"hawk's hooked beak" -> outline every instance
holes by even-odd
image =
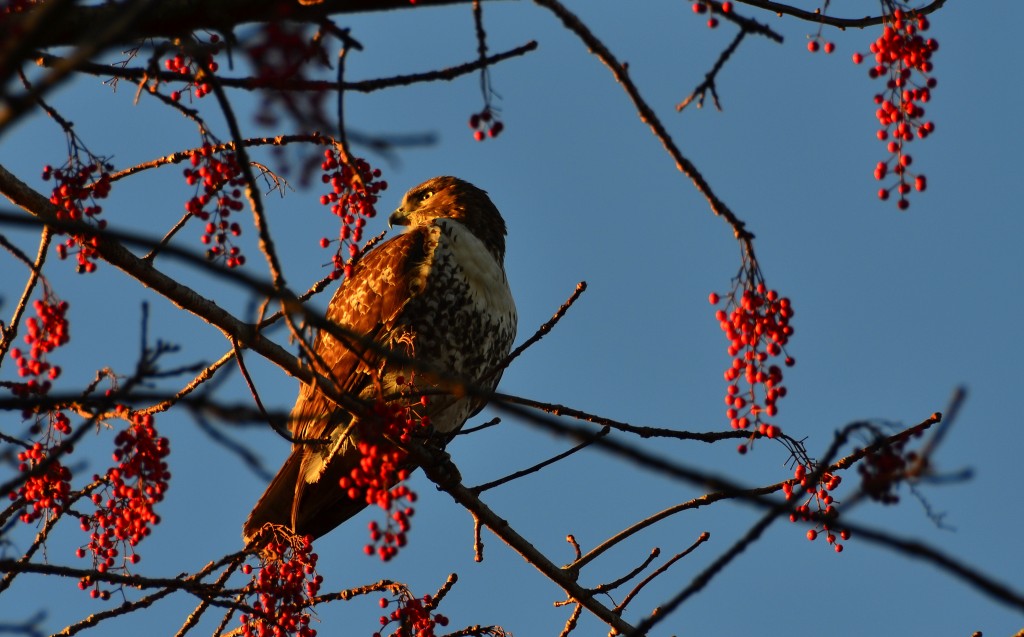
[[[391,228],[395,225],[410,225],[409,213],[404,208],[400,207],[389,216],[388,221],[389,228]]]

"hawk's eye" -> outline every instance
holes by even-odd
[[[417,194],[417,198],[418,202],[422,203],[429,199],[435,193],[431,190],[425,190]]]

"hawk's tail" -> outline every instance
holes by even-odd
[[[339,480],[359,464],[362,457],[354,445],[349,445],[334,458],[315,482],[306,482],[301,473],[303,456],[308,450],[304,448],[295,449],[278,472],[254,507],[243,527],[243,537],[247,545],[258,537],[262,529],[268,524],[281,526],[301,536],[309,535],[315,539],[322,536],[353,516],[366,507],[366,500],[350,500],[339,485]]]
[[[295,449],[273,479],[254,507],[243,526],[243,539],[247,545],[255,538],[266,524],[280,525],[290,529],[292,525],[292,511],[296,488],[302,457],[302,449]]]

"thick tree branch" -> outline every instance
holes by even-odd
[[[818,11],[809,11],[782,3],[769,0],[736,0],[743,4],[773,12],[779,15],[787,15],[811,22],[843,28],[862,28],[882,24],[887,16],[868,16],[861,18],[842,18],[823,15]],[[935,0],[929,4],[914,11],[915,14],[926,15],[938,10],[945,4],[947,0]]]
[[[112,41],[119,44],[135,43],[147,38],[171,38],[183,36],[197,30],[228,32],[244,24],[285,20],[314,23],[332,15],[346,14],[458,4],[468,4],[468,0],[419,0],[414,4],[406,0],[329,0],[313,5],[304,5],[297,2],[282,2],[278,0],[219,0],[215,3],[204,0],[165,0],[156,3],[131,31]],[[124,10],[124,2],[112,2],[99,5],[79,6],[52,17],[45,31],[34,43],[39,47],[59,46],[77,43],[83,33],[93,33],[117,18]]]
[[[491,509],[471,490],[457,481],[458,471],[449,459],[422,447],[409,447],[410,455],[422,466],[426,475],[440,488],[451,495],[457,502],[472,512],[477,519],[497,536],[549,579],[563,589],[572,599],[576,600],[609,626],[623,635],[641,635],[613,611],[596,600],[592,593],[576,582],[575,573],[559,567],[538,550]]]

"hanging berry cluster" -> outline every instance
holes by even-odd
[[[790,522],[816,520],[816,526],[808,530],[806,536],[812,542],[823,533],[827,543],[838,553],[843,551],[843,545],[837,542],[837,537],[845,541],[851,536],[849,530],[837,528],[834,523],[839,514],[834,499],[830,492],[834,491],[841,483],[841,476],[823,471],[816,486],[810,483],[810,477],[814,472],[813,465],[800,463],[794,471],[794,480],[783,485],[783,491],[787,500],[792,499],[794,494],[794,484],[798,484],[807,492],[807,499],[795,508],[794,513],[790,514]]]
[[[212,262],[223,259],[225,266],[232,268],[244,265],[246,259],[231,239],[241,234],[241,225],[228,220],[232,213],[243,210],[242,189],[245,184],[235,153],[227,150],[216,149],[209,141],[205,141],[201,148],[193,151],[189,157],[191,166],[184,169],[183,173],[187,184],[196,187],[196,192],[185,205],[187,211],[193,216],[206,222],[201,240],[207,247],[207,256]]]
[[[201,99],[210,93],[212,89],[208,81],[208,75],[216,72],[219,67],[213,56],[219,49],[219,36],[213,34],[210,41],[213,48],[194,57],[180,53],[164,60],[164,66],[169,72],[181,75],[187,82],[186,86],[171,92],[169,97],[177,103],[185,92],[197,98]]]
[[[38,0],[7,0],[0,8],[0,16],[5,16],[26,11],[32,8],[37,4]],[[1,20],[0,24],[4,24]]]
[[[27,353],[18,348],[13,348],[10,353],[18,368],[18,376],[27,380],[23,382],[11,384],[12,393],[20,397],[32,395],[43,395],[49,392],[53,380],[60,376],[61,368],[50,363],[47,359],[49,354],[70,340],[69,325],[66,315],[69,306],[67,302],[60,300],[44,285],[44,297],[33,302],[33,306],[36,316],[27,318],[25,322],[26,333],[23,339],[28,348]]]
[[[492,105],[492,97],[497,97],[491,86],[490,68],[487,62],[487,35],[484,27],[482,2],[473,1],[473,14],[480,67],[480,85],[484,106],[480,111],[471,115],[468,122],[470,128],[476,141],[481,142],[489,138],[496,138],[504,129],[504,124],[498,118],[498,110]]]
[[[382,609],[394,605],[394,609],[388,615],[380,617],[380,624],[384,630],[392,624],[397,624],[391,634],[397,637],[435,637],[434,629],[438,626],[444,627],[448,625],[448,618],[439,613],[431,614],[435,604],[432,596],[426,595],[421,598],[413,597],[408,590],[403,589],[395,599],[381,598],[379,604]],[[374,632],[373,637],[382,637],[382,632]]]
[[[488,104],[481,112],[472,114],[469,119],[468,123],[470,128],[474,131],[473,136],[476,141],[483,141],[488,138],[496,138],[504,129],[504,124],[497,117],[495,110]]]
[[[102,206],[96,201],[108,197],[111,187],[110,172],[112,166],[104,160],[89,155],[87,160],[81,159],[76,144],[74,151],[66,164],[56,169],[48,165],[44,166],[41,178],[45,181],[53,180],[55,184],[51,192],[50,201],[57,209],[57,219],[90,223],[99,229],[106,228],[106,220],[97,218],[102,212]],[[90,273],[96,270],[98,237],[82,234],[70,233],[67,239],[55,247],[59,257],[65,260],[69,254],[77,254],[78,273]]]
[[[26,510],[19,517],[24,523],[34,523],[38,520],[61,515],[70,495],[71,472],[57,460],[50,458],[63,439],[71,430],[70,420],[62,411],[52,410],[38,417],[31,429],[35,434],[41,434],[41,438],[28,449],[18,454],[18,468],[21,473],[32,474],[45,462],[47,468],[35,475],[30,475],[18,490],[8,494],[11,500],[23,499]],[[12,348],[10,355],[16,362],[19,377],[28,380],[7,384],[16,397],[43,396],[51,390],[52,382],[61,374],[61,368],[48,362],[48,355],[69,341],[69,330],[66,315],[68,303],[57,298],[43,281],[44,297],[33,302],[36,317],[28,317],[25,322],[26,333],[23,339],[28,348],[27,353],[18,348]],[[32,418],[33,411],[27,408],[22,414],[24,418]]]
[[[380,178],[382,172],[359,158],[349,161],[340,148],[332,148],[325,151],[321,168],[323,172],[322,183],[330,185],[331,191],[320,197],[320,204],[329,206],[332,213],[341,219],[342,223],[336,241],[325,237],[320,240],[321,247],[326,249],[336,242],[335,253],[332,258],[333,267],[332,278],[339,278],[343,273],[347,278],[351,273],[351,265],[345,262],[357,255],[367,220],[377,216],[375,207],[379,193],[387,189],[388,183]]]
[[[383,528],[375,521],[369,522],[370,542],[363,550],[368,555],[376,554],[382,561],[389,561],[405,546],[417,495],[404,484],[399,484],[408,478],[407,452],[389,442],[387,437],[407,444],[415,432],[429,430],[429,417],[417,416],[411,407],[379,401],[375,405],[373,422],[359,422],[357,447],[361,455],[361,462],[338,482],[350,500],[364,501],[369,505],[376,505],[388,513]],[[425,406],[428,402],[425,396],[420,403]]]
[[[256,73],[252,81],[254,87],[264,87],[268,89],[259,91],[261,102],[255,118],[257,123],[270,127],[279,125],[282,112],[306,129],[328,129],[337,126],[328,122],[324,106],[332,92],[327,90],[294,91],[286,90],[274,90],[284,82],[310,80],[310,70],[316,67],[311,62],[318,61],[322,67],[329,67],[325,46],[326,39],[321,32],[311,36],[307,24],[282,20],[269,22],[258,27],[249,40],[250,44],[244,51]]]
[[[895,492],[897,486],[906,479],[908,467],[916,463],[919,457],[915,451],[904,451],[908,438],[903,438],[876,450],[867,453],[863,462],[858,465],[858,470],[862,481],[861,488],[870,498],[883,504],[894,504],[899,502],[899,497]]]
[[[876,116],[881,126],[876,137],[885,144],[890,158],[877,164],[874,173],[876,180],[883,181],[892,174],[897,178],[894,184],[880,188],[877,194],[881,200],[888,200],[892,191],[896,192],[898,209],[905,210],[910,206],[907,197],[911,190],[924,191],[928,185],[924,174],[914,174],[909,169],[913,159],[905,147],[915,138],[924,139],[935,131],[934,123],[924,119],[925,112],[922,104],[930,100],[936,81],[931,75],[933,68],[931,59],[938,46],[937,40],[920,35],[930,27],[926,17],[896,9],[887,21],[882,33],[869,47],[875,63],[869,70],[870,77],[886,79],[886,92],[875,95]],[[862,53],[854,53],[852,62],[859,64],[866,58]]]
[[[18,517],[23,523],[31,524],[40,519],[48,519],[51,515],[55,517],[62,515],[70,496],[71,472],[57,460],[52,460],[42,472],[35,475],[29,475],[19,489],[9,494],[11,501],[23,499],[26,510]],[[53,449],[37,442],[28,449],[18,454],[18,468],[21,473],[26,474],[33,472],[35,468],[46,462]]]
[[[813,36],[809,36],[807,47],[808,51],[812,53],[817,53],[821,49],[827,54],[832,54],[835,50],[835,43],[824,39],[822,35],[823,24],[819,24],[817,32]],[[830,4],[830,0],[824,0],[823,4],[815,13],[821,16],[825,16],[828,10]]]
[[[165,459],[170,452],[167,438],[158,436],[154,427],[152,415],[129,411],[120,405],[117,410],[120,416],[131,420],[131,425],[116,436],[113,460],[118,464],[108,470],[104,477],[94,476],[94,480],[105,485],[92,494],[91,498],[97,509],[94,514],[80,517],[81,529],[90,534],[89,543],[76,551],[76,556],[82,558],[91,553],[94,567],[100,574],[116,568],[127,571],[129,565],[137,563],[140,557],[135,548],[161,520],[154,510],[155,505],[163,499],[170,477]],[[91,588],[90,595],[107,599],[109,593],[87,578],[78,582],[81,589]]]
[[[725,307],[716,311],[715,316],[729,341],[728,352],[733,364],[723,373],[727,384],[725,402],[727,406],[726,415],[733,429],[756,428],[757,432],[771,439],[782,433],[778,426],[768,423],[765,418],[774,418],[778,412],[777,402],[788,393],[782,384],[783,376],[782,368],[772,361],[785,354],[785,347],[793,331],[790,321],[794,313],[789,299],[766,287],[756,263],[744,265],[735,281],[734,288],[725,300]],[[709,302],[716,306],[723,300],[718,293],[710,293]],[[738,447],[739,453],[745,453],[752,439]],[[791,367],[795,360],[785,355],[784,364]]]
[[[691,8],[694,14],[702,16],[709,13],[719,12],[723,14],[728,14],[732,12],[733,8],[733,2],[727,1],[719,3],[706,0],[699,0],[692,3]],[[713,15],[710,15],[706,23],[708,28],[713,29],[719,27],[719,19]]]
[[[312,552],[312,538],[295,536],[288,540],[277,538],[267,544],[264,553],[267,557],[262,560],[248,590],[256,598],[251,605],[253,613],[240,615],[241,632],[244,637],[315,637],[317,631],[309,626],[310,616],[308,610],[311,600],[316,597],[323,581],[322,576],[316,574],[317,553]],[[253,568],[247,564],[242,567],[242,572],[247,575],[252,574]]]

